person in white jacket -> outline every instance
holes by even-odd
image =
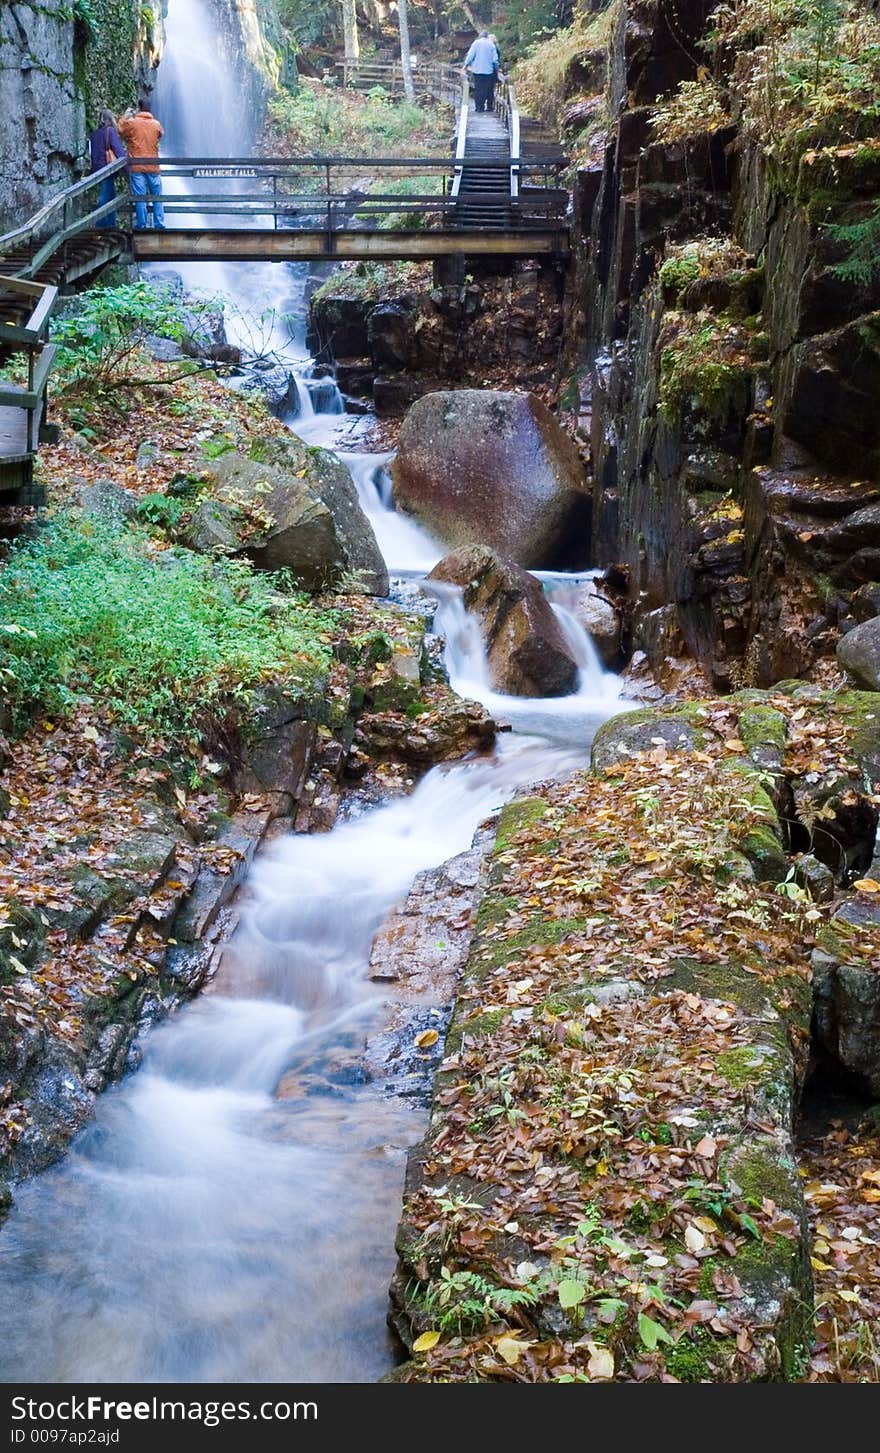
[[[470,47],[464,61],[464,70],[470,69],[474,79],[475,111],[484,112],[491,109],[490,99],[494,90],[496,71],[500,64],[499,52],[486,31],[482,31]]]

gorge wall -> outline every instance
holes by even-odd
[[[664,662],[687,651],[697,657],[718,689],[809,673],[849,627],[870,613],[880,571],[880,312],[880,269],[847,276],[847,248],[833,226],[865,223],[880,185],[880,130],[871,96],[877,22],[866,8],[841,6],[834,46],[863,68],[810,102],[809,39],[772,29],[753,0],[738,32],[709,38],[715,0],[618,0],[586,24],[557,85],[556,118],[578,163],[575,178],[576,303],[571,362],[579,377],[583,409],[590,413],[594,480],[593,543],[595,563],[625,565],[634,642],[663,674]],[[775,100],[765,74],[763,127],[754,117],[755,73],[775,46],[788,67],[807,76],[795,101],[782,89]]]
[[[87,167],[87,132],[102,105],[122,109],[133,102],[138,84],[147,84],[160,52],[161,16],[138,0],[90,0],[89,5],[58,0],[4,4],[0,17],[0,228],[9,227],[27,217],[54,193],[76,180]]]
[[[11,0],[0,8],[0,231],[17,224],[88,169],[87,136],[103,106],[120,111],[134,102],[140,92],[151,93],[162,54],[168,0],[149,4],[142,0]],[[283,44],[274,0],[203,0],[217,31],[218,44],[241,59],[241,85],[246,106],[260,113],[268,91],[278,83]]]

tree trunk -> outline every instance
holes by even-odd
[[[408,17],[408,0],[398,0],[398,13],[400,40],[401,63],[405,98],[409,102],[414,102],[415,94],[412,71],[410,49]]]
[[[466,0],[460,0],[459,8],[462,10],[475,32],[479,34],[481,30],[485,28],[481,23],[477,21],[472,8]]]
[[[357,66],[359,59],[359,41],[356,5],[356,0],[342,0],[342,10],[345,58],[345,81],[349,81],[349,69]]]

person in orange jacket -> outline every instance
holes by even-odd
[[[136,115],[119,120],[118,129],[130,157],[135,158],[129,165],[129,178],[132,193],[137,200],[135,207],[137,229],[145,229],[148,225],[148,204],[143,199],[148,195],[154,199],[162,198],[162,186],[159,164],[159,142],[164,133],[161,123],[151,114],[148,101],[140,100]],[[152,226],[157,229],[165,229],[164,207],[160,200],[151,200]]]

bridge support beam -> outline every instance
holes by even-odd
[[[358,260],[456,259],[473,256],[494,257],[521,257],[569,254],[568,228],[537,228],[496,232],[465,229],[406,231],[353,229],[328,233],[327,229],[198,231],[181,229],[135,231],[132,235],[132,252],[136,262],[197,260],[258,261],[313,259],[327,261]]]
[[[464,285],[467,268],[467,260],[464,254],[454,254],[433,259],[433,282],[436,287],[451,286],[460,286]]]

